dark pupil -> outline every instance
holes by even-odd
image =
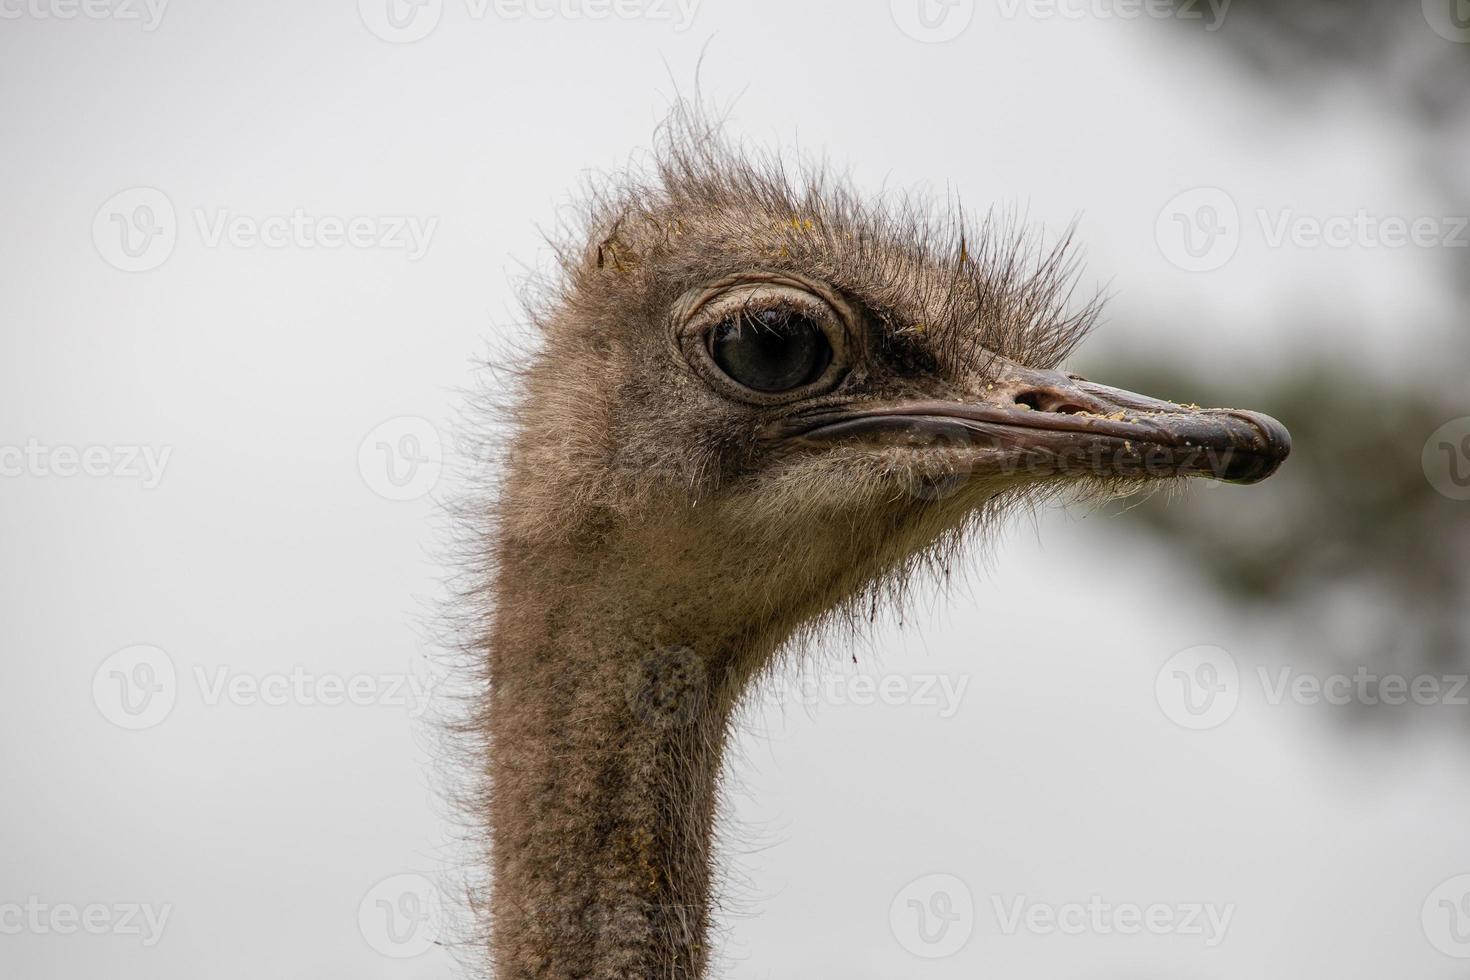
[[[795,310],[770,309],[758,312],[742,312],[718,325],[713,334],[711,352],[718,366],[734,380],[754,390],[769,393],[788,391],[816,380],[831,361],[831,348],[821,327],[810,318]]]

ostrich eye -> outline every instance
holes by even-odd
[[[764,393],[785,392],[813,382],[825,371],[833,356],[831,344],[820,324],[800,311],[777,307],[756,312],[742,311],[718,324],[710,334],[710,353],[718,367],[732,379],[750,389]]]

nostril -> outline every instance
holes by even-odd
[[[1089,411],[1085,407],[1065,400],[1061,395],[1044,391],[1034,390],[1021,392],[1014,396],[1014,403],[1019,406],[1024,406],[1032,410],[1057,414],[1081,414]]]

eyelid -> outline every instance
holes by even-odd
[[[757,284],[748,288],[728,290],[708,299],[699,305],[685,321],[685,332],[695,334],[708,333],[740,312],[759,312],[786,307],[799,311],[820,324],[829,324],[837,330],[845,332],[845,327],[839,314],[820,297],[790,287],[772,288],[765,284]]]
[[[706,344],[712,348],[721,329],[733,323],[737,330],[747,317],[759,326],[761,314],[780,312],[803,318],[811,322],[827,336],[830,344],[833,333],[842,330],[841,324],[829,309],[814,303],[800,302],[786,296],[761,297],[754,303],[749,296],[742,303],[733,303],[727,308],[713,303],[702,330]]]

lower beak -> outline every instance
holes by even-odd
[[[862,404],[822,409],[786,420],[782,425],[786,438],[806,447],[851,442],[935,450],[950,468],[960,467],[970,474],[1032,478],[1076,476],[1148,479],[1200,476],[1238,484],[1256,483],[1273,474],[1291,450],[1290,437],[1283,425],[1265,414],[1233,409],[1198,409],[1090,382],[1078,376],[1016,367],[975,401],[916,400]]]

